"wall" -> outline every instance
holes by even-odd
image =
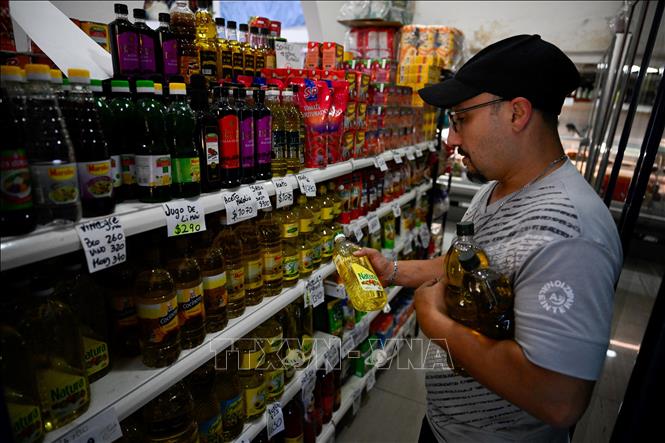
[[[144,1],[127,1],[121,0],[119,1],[52,1],[53,4],[68,17],[72,18],[103,23],[109,23],[115,19],[114,7],[114,3],[123,3],[127,5],[130,17],[134,8],[143,8]]]

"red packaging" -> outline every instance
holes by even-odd
[[[368,97],[368,93],[370,81],[370,75],[363,73],[356,79],[358,89],[357,98],[359,102],[366,102]]]
[[[333,93],[332,103],[328,115],[327,145],[328,149],[328,163],[333,164],[344,160],[342,145],[342,135],[344,128],[344,118],[347,107],[348,99],[348,83],[345,81],[332,81]]]
[[[351,175],[347,174],[338,180],[338,195],[341,201],[341,212],[339,216],[339,222],[343,224],[348,224],[351,220]]]
[[[7,51],[16,51],[16,48],[12,20],[10,15],[9,0],[0,0],[0,50]]]
[[[270,35],[274,37],[280,37],[281,35],[281,22],[279,21],[271,21],[270,24]]]
[[[307,52],[305,58],[304,69],[321,69],[321,46],[319,42],[315,42],[309,41],[307,47]]]
[[[341,68],[343,63],[344,47],[336,42],[323,42],[321,46],[321,67],[328,70],[337,69]]]
[[[354,149],[355,143],[355,130],[348,130],[344,132],[342,139],[342,154],[343,160],[347,160],[351,158],[356,158]]]
[[[281,80],[276,78],[270,78],[266,80],[267,85],[275,86],[279,89],[281,90],[284,89],[285,85],[284,81]]]
[[[249,22],[248,25],[250,27],[257,27],[261,29],[264,28],[270,28],[271,22],[268,18],[262,17],[252,17]]]
[[[320,79],[325,80],[337,81],[346,80],[346,72],[342,69],[335,69],[331,70],[323,69],[319,69],[321,70],[316,70],[316,74]]]
[[[355,133],[354,150],[354,154],[355,158],[363,158],[367,157],[366,142],[366,132],[358,129]]]
[[[359,103],[358,103],[357,107],[356,118],[356,123],[355,127],[358,129],[365,130],[366,128],[367,103],[361,103],[363,102]]]
[[[357,103],[353,101],[348,101],[346,110],[344,118],[344,129],[351,129],[355,128],[356,121],[356,117]]]
[[[351,218],[352,220],[358,218],[361,214],[361,210],[360,203],[362,192],[363,182],[362,177],[362,173],[358,172],[352,174],[352,178],[350,198],[350,206]]]
[[[327,166],[328,153],[326,144],[327,140],[328,115],[331,107],[331,102],[332,92],[325,81],[317,81],[309,79],[304,79],[292,82],[299,85],[298,98],[299,106],[305,120],[306,133],[305,144],[305,168],[322,168]]]
[[[345,78],[349,85],[349,100],[356,100],[357,95],[358,91],[356,81],[357,75],[360,74],[355,71],[349,70],[345,70]]]

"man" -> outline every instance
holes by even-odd
[[[568,441],[568,429],[580,419],[589,402],[594,384],[602,369],[610,333],[614,286],[621,270],[622,254],[616,227],[606,207],[564,154],[557,130],[557,118],[566,95],[577,87],[580,77],[572,61],[553,45],[534,35],[520,35],[492,44],[470,59],[453,78],[418,92],[427,103],[452,110],[448,144],[458,148],[470,175],[493,181],[479,190],[464,217],[475,224],[475,240],[487,253],[492,266],[510,278],[514,291],[515,339],[498,341],[484,336],[452,320],[446,313],[444,260],[389,262],[376,250],[364,249],[357,254],[368,255],[382,282],[417,288],[415,299],[417,318],[422,331],[448,353],[454,365],[466,371],[432,370],[427,372],[428,411],[421,430],[421,441]]]

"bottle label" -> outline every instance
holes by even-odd
[[[222,51],[222,64],[223,68],[228,69],[232,69],[233,65],[233,54],[231,49],[226,49]]]
[[[137,325],[138,323],[138,319],[136,314],[136,310],[133,297],[124,295],[113,294],[111,301],[111,307],[116,327],[120,329]]]
[[[272,138],[273,142],[272,149],[272,160],[282,159],[286,158],[286,152],[287,148],[286,139],[286,131],[280,130],[272,130]]]
[[[241,136],[241,146],[242,164],[243,168],[250,168],[254,167],[254,131],[253,118],[250,116],[242,120],[240,132]]]
[[[244,421],[243,399],[241,394],[240,394],[230,399],[221,401],[220,406],[223,424],[222,425],[223,429],[227,430],[231,430],[240,423]]]
[[[351,263],[351,267],[353,272],[357,279],[361,287],[365,291],[382,291],[383,288],[378,278],[374,272],[356,263]]]
[[[244,281],[245,280],[244,273],[244,266],[239,268],[233,269],[228,271],[227,289],[228,295],[228,300],[235,301],[244,298],[245,294]]]
[[[173,183],[200,183],[201,180],[200,175],[200,159],[197,157],[193,157],[189,158],[173,158]]]
[[[155,42],[153,37],[142,34],[140,36],[140,59],[139,63],[141,71],[147,73],[155,73],[156,69],[156,59],[154,50],[155,48]]]
[[[199,50],[199,54],[201,74],[207,77],[214,82],[218,81],[217,80],[217,57],[215,51]]]
[[[91,162],[81,162],[77,163],[78,169],[78,174],[81,196],[84,199],[89,199],[110,197],[113,190],[113,182],[111,176],[111,160]]]
[[[137,33],[129,31],[117,34],[116,40],[118,51],[118,59],[120,71],[121,74],[132,73],[139,69],[139,39]]]
[[[300,135],[298,131],[288,131],[287,136],[288,158],[293,159],[299,159],[300,139]]]
[[[189,319],[197,317],[201,317],[205,318],[205,310],[203,300],[203,286],[201,282],[199,285],[189,288],[177,289],[176,291],[178,302],[178,313],[179,321],[183,324]]]
[[[299,263],[299,267],[301,271],[311,271],[313,267],[313,249],[306,248],[300,250],[299,255],[300,258]]]
[[[297,435],[299,436],[288,438],[290,437],[284,437],[284,443],[304,443],[304,434]]]
[[[282,260],[282,252],[272,252],[266,251],[263,255],[263,277],[266,282],[270,282],[280,280],[283,278]]]
[[[164,67],[164,75],[168,77],[177,75],[179,74],[178,59],[178,43],[176,38],[162,42],[163,63]]]
[[[312,350],[314,341],[311,335],[307,334],[303,334],[301,339],[302,345],[302,350],[303,354],[307,356],[311,355]]]
[[[237,115],[228,115],[219,119],[220,134],[222,141],[221,145],[222,159],[222,169],[236,169],[240,167],[240,156],[239,133],[239,123]]]
[[[62,165],[33,165],[31,171],[33,179],[35,202],[41,204],[71,204],[79,201],[79,191],[76,163],[67,163]]]
[[[111,163],[111,177],[113,184],[113,188],[119,188],[122,184],[122,176],[121,155],[115,155],[110,157]]]
[[[309,232],[313,232],[313,227],[314,219],[312,218],[302,218],[300,219],[299,228],[301,233]]]
[[[291,281],[297,279],[299,276],[299,259],[298,255],[289,255],[291,256],[283,255],[283,279],[286,281]]]
[[[270,163],[272,150],[272,139],[271,135],[272,117],[271,115],[267,115],[256,120],[256,144],[258,160],[258,164],[263,165]]]
[[[138,186],[154,187],[171,185],[171,159],[170,155],[135,155],[136,178]]]
[[[25,443],[32,443],[42,441],[43,431],[43,425],[39,405],[23,404],[15,403],[8,401],[7,407],[13,434],[16,438],[18,442]]]
[[[321,262],[322,252],[322,246],[321,242],[319,242],[314,244],[314,246],[312,250],[312,259],[314,263],[319,263]]]
[[[132,185],[136,183],[135,154],[122,154],[121,156],[122,185]]]
[[[246,417],[254,417],[263,413],[265,409],[266,391],[266,384],[262,384],[255,388],[246,388],[244,391],[245,409],[245,413]]]
[[[136,305],[137,315],[140,321],[144,326],[145,331],[148,336],[147,340],[151,343],[161,343],[167,335],[172,331],[177,330],[179,326],[178,319],[178,304],[177,295],[173,293],[173,298],[163,303],[151,304],[143,304],[139,303]]]
[[[190,76],[194,74],[198,74],[199,72],[198,56],[185,55],[181,55],[179,59],[180,61],[179,65],[180,73],[185,79],[185,83],[189,83]]]
[[[315,225],[319,225],[321,222],[321,217],[322,211],[317,211],[319,212],[313,212],[314,218],[313,217],[313,222]]]
[[[257,368],[263,364],[265,357],[263,350],[259,349],[246,352],[241,352],[240,370],[252,370]],[[256,348],[259,348],[258,343]]]
[[[110,361],[108,347],[107,343],[84,336],[83,335],[84,361],[88,378],[96,373],[101,371],[108,367]]]
[[[4,150],[0,152],[0,180],[1,204],[3,210],[13,210],[28,209],[33,206],[32,201],[30,172],[28,162],[24,149],[16,149],[14,150]]]
[[[333,256],[334,244],[334,237],[331,235],[322,236],[321,243],[321,254],[322,258],[327,258]]]
[[[222,419],[221,414],[213,417],[205,421],[199,421],[198,426],[199,443],[220,443],[223,441],[222,428]]]
[[[265,69],[265,56],[262,54],[257,54],[255,57],[255,63],[254,61],[255,70],[257,74],[257,76],[264,67]]]
[[[240,49],[237,49],[237,50],[233,52],[233,63],[234,71],[236,71],[240,74],[242,75],[243,73],[244,59],[243,54]]]
[[[226,287],[227,280],[225,271],[221,273],[213,276],[205,276],[202,278],[203,290],[207,308],[218,309],[227,305],[228,297]]]
[[[215,128],[206,127],[205,130],[204,140],[204,144],[206,151],[207,166],[213,168],[217,168],[220,162],[219,149],[219,138]]]
[[[265,67],[268,68],[276,68],[276,54],[272,53],[268,53],[265,58]]]
[[[254,76],[255,74],[255,56],[254,54],[246,53],[243,58],[245,70],[245,75],[250,76]]]
[[[42,394],[42,405],[44,409],[50,411],[50,416],[53,421],[59,421],[64,419],[74,411],[82,408],[89,403],[90,398],[89,385],[85,376],[62,372],[52,369],[38,370],[38,377],[40,381],[40,391]]]
[[[281,334],[276,335],[273,337],[268,338],[266,345],[267,345],[267,352],[270,353],[275,353],[280,351],[283,344],[283,333],[279,333]],[[280,368],[281,368],[281,364],[279,362],[278,364]]]
[[[281,234],[282,238],[297,238],[299,233],[298,227],[298,223],[285,223],[283,224],[282,225],[282,232]]]
[[[284,389],[284,368],[279,369],[272,370],[270,371],[266,371],[265,376],[266,385],[267,391],[267,397],[272,398],[282,393]]]
[[[259,258],[258,260],[250,260],[246,262],[245,273],[245,289],[257,289],[263,286],[262,269],[262,262]]]

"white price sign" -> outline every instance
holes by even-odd
[[[431,142],[433,143],[429,143],[428,146],[429,151],[435,153],[433,152],[437,152],[436,151],[435,143]]]
[[[376,370],[372,369],[374,370],[370,370],[367,376],[366,386],[366,390],[369,391],[373,388],[376,382]]]
[[[165,214],[167,223],[167,233],[168,237],[202,232],[206,230],[205,219],[205,212],[203,207],[199,201],[175,200],[168,203],[163,203],[162,208]]]
[[[342,344],[342,358],[345,358],[355,347],[354,337],[353,334],[345,334],[345,336],[344,340]]]
[[[363,233],[362,229],[360,225],[356,223],[355,223],[351,225],[351,229],[355,236],[358,242],[360,242],[361,241],[363,237]]]
[[[285,424],[282,410],[280,402],[276,402],[271,404],[266,408],[267,424],[267,429],[268,439],[271,439],[275,435],[285,429]]]
[[[412,147],[409,147],[407,150],[407,155],[406,153],[407,159],[412,161],[415,160],[414,151],[416,150]]]
[[[372,234],[380,231],[381,227],[381,225],[378,216],[375,214],[371,214],[373,215],[368,215],[368,230],[370,234]]]
[[[380,154],[379,156],[375,157],[374,162],[375,167],[379,169],[383,172],[387,171],[388,167],[385,160]]]
[[[393,152],[393,158],[396,164],[402,164],[403,162],[402,157],[402,153],[400,150],[396,150],[394,151]]]
[[[338,337],[335,337],[330,348],[325,354],[325,366],[326,374],[331,372],[333,370],[338,368],[340,361],[341,346],[341,342]]]
[[[302,400],[305,407],[313,400],[313,395],[316,382],[316,373],[315,368],[311,365],[304,369],[302,377],[301,387]]]
[[[275,178],[272,180],[276,189],[276,208],[280,208],[292,205],[294,201],[293,190],[288,182],[285,178]]]
[[[421,147],[416,147],[415,149],[415,153],[416,157],[422,157],[423,155],[423,153]]]
[[[253,193],[249,188],[242,188],[235,192],[226,192],[222,193],[223,200],[225,207],[227,224],[232,224],[256,217],[258,212],[258,205]]]
[[[265,189],[263,185],[260,184],[256,185],[250,185],[250,189],[251,189],[257,202],[258,208],[260,210],[270,208],[272,207],[269,196]]]
[[[299,184],[300,192],[308,197],[316,197],[316,184],[314,180],[310,178],[307,174],[296,174],[296,178]]]
[[[307,283],[306,290],[307,295],[312,306],[314,308],[324,302],[325,296],[324,288],[321,273],[311,277]],[[306,300],[305,304],[308,305],[307,300]]]
[[[55,441],[54,443],[87,443],[91,442],[98,443],[110,443],[122,437],[122,431],[116,414],[114,408],[109,408],[82,424]]]
[[[85,253],[89,272],[92,273],[122,263],[126,261],[126,247],[124,231],[122,225],[117,217],[112,216],[103,219],[82,223],[76,225],[76,230]]]
[[[395,203],[392,206],[393,217],[397,218],[401,216],[401,208],[399,204]]]

